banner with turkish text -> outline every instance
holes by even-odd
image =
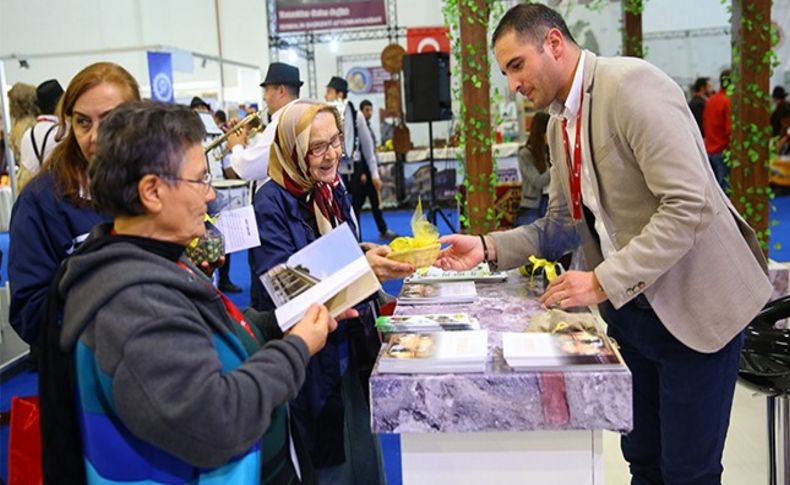
[[[331,0],[276,0],[277,33],[298,32],[312,30],[329,30],[368,26],[378,26],[387,25],[385,0],[348,0],[340,2]]]

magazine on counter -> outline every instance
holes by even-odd
[[[498,272],[492,272],[488,264],[484,262],[474,268],[464,271],[443,270],[434,266],[420,269],[405,279],[403,283],[411,283],[459,281],[498,282],[507,281],[507,273],[502,271]]]
[[[474,281],[463,281],[461,282],[404,283],[398,298],[398,303],[410,305],[419,304],[426,304],[465,303],[474,302],[477,298],[477,293]]]
[[[282,330],[286,331],[299,321],[312,303],[321,303],[326,305],[333,317],[352,307],[377,291],[381,288],[379,281],[370,266],[348,224],[344,223],[303,248],[289,257],[286,263],[275,266],[260,277],[261,282],[276,306],[275,314]]]
[[[379,361],[378,370],[382,373],[457,373],[484,372],[486,364],[488,349],[487,330],[471,330],[467,331],[393,334]]]
[[[502,334],[503,355],[509,366],[516,370],[565,370],[580,371],[593,370],[598,371],[625,368],[623,360],[616,347],[606,335],[583,330],[559,333],[527,332],[507,332]]]
[[[384,316],[378,317],[376,321],[376,326],[381,332],[388,333],[407,333],[451,331],[468,330],[480,330],[480,323],[476,318],[464,313],[447,314],[406,315]]]

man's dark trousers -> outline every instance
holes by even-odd
[[[373,184],[369,169],[365,162],[355,162],[352,176],[351,185],[352,205],[355,213],[359,219],[361,233],[361,210],[366,198],[370,200],[371,209],[380,235],[384,234],[388,229],[379,206],[379,195]],[[360,182],[363,175],[367,178],[364,183]]]
[[[720,484],[722,471],[721,460],[729,421],[743,338],[742,332],[720,350],[711,354],[704,354],[688,348],[669,333],[653,311],[644,295],[640,295],[617,311],[607,302],[601,305],[602,312],[609,325],[607,333],[619,343],[623,357],[633,376],[633,392],[634,430],[621,439],[621,449],[630,466],[633,485],[652,484]]]

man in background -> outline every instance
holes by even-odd
[[[770,118],[773,134],[774,137],[781,136],[787,135],[781,131],[783,119],[790,118],[790,102],[786,101],[787,93],[782,86],[776,86],[772,92],[772,100],[775,106]]]
[[[716,177],[717,182],[722,189],[727,190],[728,184],[729,168],[724,161],[724,151],[729,149],[731,133],[731,99],[727,92],[730,82],[730,70],[726,69],[720,73],[720,89],[707,100],[703,114],[704,126],[704,140],[710,163]]]
[[[260,85],[264,91],[263,95],[268,111],[270,122],[263,131],[263,136],[258,137],[248,140],[246,127],[228,136],[227,147],[231,152],[231,167],[240,178],[246,180],[254,182],[258,187],[268,179],[268,165],[270,149],[274,139],[280,114],[285,106],[299,98],[300,87],[304,84],[299,78],[299,68],[280,62],[270,63],[265,80]]]
[[[359,149],[359,143],[357,129],[357,111],[354,105],[348,98],[348,82],[344,79],[334,75],[327,84],[324,98],[326,102],[333,105],[337,108],[342,120],[343,127],[344,143],[343,154],[339,164],[338,171],[344,183],[350,191],[351,179],[354,168],[354,159]]]
[[[58,81],[53,78],[40,84],[36,89],[36,101],[40,114],[36,119],[35,125],[24,132],[20,142],[20,148],[19,173],[17,177],[17,191],[21,190],[33,176],[37,174],[41,166],[58,143],[57,134],[59,123],[55,113],[57,105],[64,91]]]
[[[370,125],[373,109],[372,103],[368,100],[363,100],[360,104],[360,110],[357,114],[356,125],[359,147],[359,157],[354,162],[354,167],[351,179],[352,206],[359,219],[365,200],[369,201],[376,225],[379,232],[379,238],[385,240],[391,240],[399,236],[388,229],[380,207],[380,193],[382,185],[378,169],[378,155],[376,151],[376,140]]]
[[[704,138],[703,114],[705,107],[706,101],[713,91],[710,78],[706,77],[698,77],[693,86],[693,94],[689,103],[689,107],[699,128]]]

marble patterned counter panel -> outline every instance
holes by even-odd
[[[478,299],[474,304],[398,306],[395,314],[405,315],[456,312],[465,312],[478,317],[483,328],[489,331],[489,358],[486,373],[452,374],[380,374],[375,368],[370,383],[372,429],[379,433],[454,432],[605,429],[624,433],[632,428],[631,375],[627,369],[609,371],[543,372],[513,372],[505,362],[501,350],[501,332],[525,330],[532,315],[541,312],[536,293],[527,288],[527,279],[512,274],[506,283],[477,283]]]

